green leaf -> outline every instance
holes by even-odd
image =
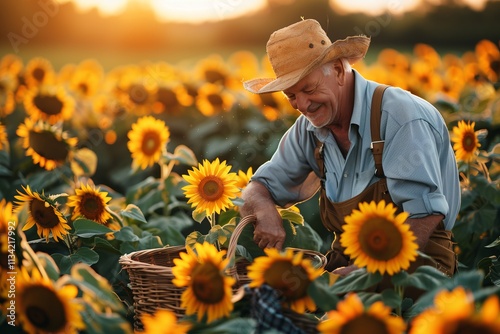
[[[428,265],[424,265],[417,268],[414,272],[410,274],[406,271],[402,271],[393,276],[391,280],[394,285],[405,287],[415,287],[424,290],[428,290],[442,285],[445,280],[449,279],[447,276],[437,269]]]
[[[206,236],[202,234],[198,231],[192,231],[186,238],[186,247],[192,249],[194,249],[195,244],[198,243],[202,243],[205,241],[206,237]]]
[[[75,177],[80,177],[85,176],[89,177],[93,175],[96,171],[97,167],[97,157],[96,153],[91,150],[87,148],[81,148],[75,152],[73,159],[71,159],[71,169]]]
[[[85,293],[90,296],[95,303],[101,305],[103,310],[108,308],[118,313],[124,313],[124,309],[123,305],[114,292],[108,281],[103,277],[97,273],[90,267],[86,265],[80,264],[74,266],[71,271],[71,277],[84,292]]]
[[[284,247],[291,247],[304,249],[316,251],[320,251],[323,241],[320,235],[306,222],[302,225],[295,225],[285,220],[283,225],[285,229],[286,233],[286,238],[284,243]]]
[[[147,221],[143,213],[139,207],[133,204],[128,204],[126,208],[125,209],[120,211],[121,215],[128,218],[141,223],[147,223]]]
[[[334,292],[329,284],[329,276],[324,274],[312,282],[310,284],[307,290],[308,295],[312,298],[315,303],[322,311],[327,312],[336,308],[339,299],[338,295]]]
[[[168,153],[164,156],[167,160],[167,162],[172,160],[177,162],[183,164],[190,166],[195,166],[198,162],[194,153],[190,148],[184,145],[180,145],[175,148],[173,154],[166,152]]]
[[[103,225],[91,220],[81,218],[74,221],[73,225],[75,230],[75,234],[80,237],[85,238],[89,238],[96,235],[100,235],[105,234],[111,232],[115,232],[104,225]]]
[[[150,233],[146,231],[145,230],[142,234],[137,246],[137,250],[151,249],[155,248],[159,248],[163,247],[163,243],[162,245],[161,240],[158,236],[153,235]]]
[[[489,276],[492,283],[497,286],[500,287],[500,262],[498,258],[497,258],[492,261],[492,266],[491,264]]]
[[[280,214],[281,215],[283,220],[287,220],[295,224],[303,225],[304,223],[304,219],[300,212],[295,211],[292,209],[293,207],[286,209],[281,209],[279,210]]]
[[[192,215],[193,220],[199,223],[201,223],[207,216],[205,211],[199,211],[193,210]]]
[[[337,294],[341,294],[346,293],[352,291],[358,291],[365,290],[376,285],[382,281],[383,276],[379,272],[373,273],[368,273],[365,268],[360,268],[343,277],[341,277],[333,284],[332,288],[333,292]]]
[[[246,334],[250,334],[255,333],[256,327],[256,321],[251,318],[246,318],[240,317],[227,320],[221,320],[213,324],[207,325],[199,325],[200,329],[195,327],[188,332],[191,334],[224,334],[231,333]],[[267,334],[272,334],[267,331],[264,332]]]
[[[125,226],[118,231],[114,234],[116,239],[121,241],[128,242],[135,242],[139,241],[139,237],[134,233],[133,229],[129,226]]]
[[[82,319],[85,325],[85,329],[84,333],[93,334],[111,333],[114,334],[128,334],[133,332],[130,323],[123,317],[117,314],[113,313],[100,313],[95,311],[89,304],[84,304],[85,308],[82,312]]]
[[[41,252],[37,252],[37,256],[45,271],[51,280],[56,281],[59,279],[60,275],[60,271],[57,265],[54,260],[49,254]]]
[[[90,265],[97,263],[99,259],[99,255],[91,249],[87,247],[81,247],[74,253],[69,255],[65,255],[58,253],[52,254],[53,259],[58,266],[62,274],[68,274],[71,270],[73,266],[80,263],[84,263]]]

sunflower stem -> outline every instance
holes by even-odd
[[[169,176],[175,164],[175,160],[171,160],[168,164],[166,164],[162,161],[159,162],[161,172],[160,179],[160,189],[163,189],[165,181]]]
[[[396,293],[401,297],[401,300],[403,300],[404,291],[404,287],[399,285],[395,285],[394,290],[395,288]],[[396,311],[396,315],[401,317],[402,315],[402,311],[401,304],[399,304],[396,308],[395,313]]]
[[[215,226],[216,222],[215,212],[214,211],[211,215],[207,216],[208,219],[210,223],[210,231]],[[215,241],[215,245],[218,251],[222,250],[221,249],[221,248],[218,237],[217,237]]]
[[[168,204],[167,206],[168,200],[168,194],[165,194],[167,193],[162,191],[165,189],[165,182],[166,180],[169,176],[175,164],[175,160],[172,160],[167,164],[164,163],[164,160],[160,159],[159,163],[160,169],[160,182],[159,189],[160,191],[165,204],[163,207],[163,214],[168,217],[169,213],[168,211],[167,213]]]
[[[63,239],[65,244],[67,246],[70,253],[71,254],[75,253],[74,252],[74,248],[72,242],[70,238],[71,238],[70,234],[66,234]]]

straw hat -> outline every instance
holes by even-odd
[[[338,58],[345,58],[352,64],[365,56],[370,43],[370,38],[365,36],[352,36],[342,40],[338,40],[332,43],[318,22],[312,19],[307,19],[278,30],[271,34],[266,47],[266,51],[275,74],[277,78],[259,78],[246,81],[242,84],[249,91],[255,93],[266,93],[285,90],[295,84],[315,69],[323,64]]]

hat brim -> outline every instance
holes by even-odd
[[[351,65],[364,58],[367,52],[370,42],[370,38],[365,36],[350,36],[345,39],[336,41],[325,50],[322,55],[317,58],[305,68],[300,70],[291,72],[278,78],[259,78],[250,80],[243,82],[244,88],[250,92],[260,94],[282,91],[294,85],[318,67],[328,62],[341,58],[346,58]]]

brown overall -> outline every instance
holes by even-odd
[[[351,214],[354,209],[358,209],[358,203],[385,200],[386,203],[392,203],[397,207],[393,202],[389,193],[382,166],[382,155],[384,142],[380,137],[381,103],[383,94],[387,86],[381,85],[376,88],[372,99],[371,112],[371,123],[372,151],[375,162],[375,175],[381,179],[370,186],[361,193],[353,198],[346,201],[335,203],[330,201],[326,196],[326,190],[324,186],[325,173],[323,150],[323,143],[318,141],[315,151],[315,156],[319,166],[322,183],[320,194],[320,213],[323,224],[329,231],[334,232],[334,240],[330,250],[327,254],[328,262],[325,269],[332,271],[336,268],[349,265],[353,263],[348,257],[343,254],[343,249],[340,244],[339,237],[342,232],[342,227],[345,217]],[[457,262],[456,255],[453,251],[452,232],[444,230],[444,226],[441,222],[431,236],[423,252],[434,259],[432,260],[419,257],[411,265],[407,272],[413,272],[417,267],[425,264],[433,266],[449,276],[455,273]],[[398,212],[403,211],[398,207]]]

